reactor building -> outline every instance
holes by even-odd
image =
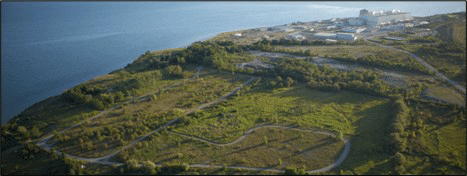
[[[349,25],[360,26],[360,25],[377,26],[387,24],[392,24],[397,23],[403,21],[409,21],[413,19],[413,18],[409,12],[400,12],[402,11],[396,9],[387,11],[371,11],[364,9],[360,11],[359,17],[355,18],[350,18],[348,21]]]

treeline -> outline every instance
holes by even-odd
[[[380,68],[387,69],[398,69],[408,71],[415,71],[420,73],[433,75],[435,72],[430,71],[421,65],[414,59],[410,57],[406,63],[405,61],[395,62],[394,60],[390,60],[386,58],[379,58],[373,55],[361,58],[357,58],[350,56],[342,58],[337,57],[332,59],[347,62],[355,62],[363,65]],[[302,52],[293,52],[286,49],[281,49],[275,48],[273,43],[267,40],[263,40],[255,43],[247,47],[252,50],[259,50],[267,52],[278,52],[290,54],[294,55],[307,56],[312,56],[316,55],[310,52],[310,50],[306,50]],[[319,41],[314,41],[318,45],[322,45],[326,43]],[[283,45],[280,41],[278,45]]]
[[[414,43],[437,43],[441,41],[433,36],[425,36],[423,37],[413,37],[409,39],[409,42]]]
[[[406,71],[414,71],[425,74],[434,75],[434,72],[431,71],[427,69],[420,64],[414,59],[410,57],[407,62],[402,61],[398,62],[397,62],[393,60],[390,61],[385,59],[379,58],[373,55],[369,55],[369,56],[357,58],[353,57],[341,58],[333,58],[333,59],[346,62],[355,62],[364,65],[379,68],[396,70],[398,69]]]
[[[465,117],[466,109],[452,104],[439,103],[427,101],[422,101],[414,99],[405,99],[401,96],[393,96],[392,99],[394,108],[392,112],[393,118],[390,127],[388,141],[387,152],[392,155],[394,173],[400,175],[405,174],[408,168],[407,167],[406,155],[424,156],[426,162],[437,163],[435,167],[441,168],[448,166],[459,171],[466,172],[463,165],[454,159],[450,159],[447,157],[438,153],[433,153],[426,144],[424,136],[427,131],[426,123],[443,126],[458,121],[465,122]],[[411,105],[415,110],[411,110],[407,104]],[[442,116],[437,115],[438,113]]]
[[[407,137],[405,130],[409,116],[410,109],[406,106],[403,97],[397,96],[392,98],[394,108],[392,115],[393,117],[390,128],[389,142],[388,151],[393,155],[394,163],[393,161],[394,167],[394,172],[399,175],[403,174],[406,170],[405,165],[405,157],[403,153],[406,151],[407,141],[406,139]]]
[[[175,64],[183,65],[190,64],[202,64],[214,68],[229,71],[266,76],[271,78],[275,78],[279,76],[282,78],[290,78],[295,81],[306,83],[310,88],[329,91],[335,91],[346,90],[380,96],[386,96],[392,94],[403,94],[402,90],[389,87],[381,82],[381,74],[369,70],[365,71],[340,71],[326,66],[320,67],[310,63],[310,60],[282,59],[275,63],[275,69],[267,69],[255,70],[251,68],[247,69],[236,68],[232,63],[230,54],[237,54],[247,50],[255,50],[272,51],[277,52],[277,49],[270,45],[266,39],[251,45],[237,45],[231,42],[210,42],[212,41],[197,42],[186,48],[180,51],[173,52],[167,55],[155,56],[150,56],[150,54],[145,54],[151,59],[142,60],[138,63],[146,63],[146,68],[153,68],[150,66],[160,66],[159,62],[167,62],[166,65]],[[288,52],[283,50],[289,54],[308,56],[312,55],[310,51],[298,52]],[[369,57],[369,63],[380,62],[375,58]],[[388,62],[384,62],[386,65],[393,64]]]
[[[364,71],[356,71],[354,70],[349,72],[345,71],[339,71],[328,66],[319,67],[311,63],[307,60],[283,59],[277,63],[272,73],[276,76],[289,77],[300,82],[306,83],[309,88],[328,91],[333,91],[348,90],[356,92],[379,96],[386,96],[392,94],[398,94],[402,93],[402,90],[388,87],[387,85],[382,83],[380,79],[382,77],[381,74],[368,70]]]
[[[183,75],[181,67],[174,66],[162,71],[157,70],[149,74],[142,74],[137,76],[133,76],[128,73],[124,69],[114,73],[119,75],[120,80],[113,83],[110,88],[101,86],[91,83],[85,84],[81,84],[68,90],[61,95],[62,99],[71,103],[83,104],[87,104],[98,110],[102,110],[109,107],[115,103],[126,99],[131,96],[135,96],[140,94],[139,90],[143,88],[153,84],[158,80],[162,79],[163,75],[168,75],[179,76]]]
[[[125,69],[133,73],[155,69],[163,69],[170,65],[178,65],[182,66],[192,64],[197,65],[201,64],[215,68],[227,67],[227,61],[230,57],[227,55],[234,53],[241,53],[249,47],[242,45],[237,45],[230,41],[214,42],[206,41],[204,42],[196,42],[186,48],[179,51],[174,51],[168,54],[153,54],[148,52],[142,55],[134,62],[125,67]]]

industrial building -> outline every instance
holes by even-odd
[[[306,38],[304,36],[297,34],[291,34],[286,36],[288,37],[288,38],[296,40],[303,40]]]
[[[362,28],[358,27],[360,28],[350,27],[346,27],[348,28],[345,28],[341,30],[342,32],[351,33],[360,33],[366,29],[367,28]]]
[[[325,33],[319,32],[321,33],[317,33],[313,35],[314,38],[325,39],[336,39],[337,34],[333,33]]]
[[[354,26],[360,26],[365,24],[365,20],[361,18],[349,18],[348,21],[347,21],[349,25]]]
[[[314,38],[325,39],[343,40],[355,40],[357,38],[354,33],[336,33],[338,34],[332,33],[317,33],[313,35]]]
[[[361,10],[358,18],[350,18],[348,21],[349,25],[355,25],[357,26],[367,24],[365,25],[371,26],[375,26],[387,24],[393,24],[398,22],[405,21],[413,20],[413,18],[409,12],[401,12],[400,10],[378,11],[371,11],[364,9],[362,10]]]
[[[353,33],[337,33],[336,38],[338,40],[355,40],[356,38],[355,34]]]

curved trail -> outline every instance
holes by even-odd
[[[269,125],[263,125],[252,128],[246,132],[241,137],[234,141],[229,143],[221,143],[213,141],[196,136],[173,131],[169,131],[169,133],[198,140],[204,142],[214,145],[221,146],[227,146],[236,144],[244,139],[250,135],[254,131],[261,128],[276,128],[289,129],[314,133],[322,134],[332,136],[336,136],[333,133],[314,130],[299,129],[294,127],[290,127],[275,125],[267,124]],[[344,150],[338,159],[333,163],[328,166],[319,169],[307,171],[309,173],[323,172],[328,171],[336,167],[342,163],[348,155],[350,148],[350,141],[344,138],[343,141],[345,145]],[[242,169],[262,171],[280,172],[284,172],[283,170],[273,169],[259,168],[239,166],[229,166],[225,168]],[[191,167],[205,167],[212,166],[214,165],[200,164],[195,164],[193,165],[188,165]],[[225,167],[223,166],[215,166],[218,167]]]
[[[126,149],[134,145],[150,135],[170,125],[179,120],[179,118],[176,118],[160,127],[143,136],[142,136],[129,144],[110,154],[102,157],[96,158],[87,158],[75,156],[64,153],[60,151],[55,151],[58,155],[62,154],[66,157],[73,158],[78,160],[101,164],[106,165],[123,165],[123,163],[114,162],[106,161],[108,159],[116,155],[122,150]],[[230,143],[223,144],[208,140],[195,136],[169,131],[171,133],[195,139],[199,140],[216,145],[223,146],[232,145],[237,143],[244,139],[256,129],[268,127],[273,128],[277,128],[292,129],[294,130],[310,132],[328,135],[334,135],[333,133],[316,131],[317,130],[310,130],[300,129],[292,127],[288,127],[275,125],[264,125],[262,126],[254,127],[246,132],[243,136],[236,140]],[[259,168],[242,166],[223,166],[219,165],[199,164],[191,164],[190,167],[209,168],[224,168],[249,170],[258,171],[265,171],[282,173],[286,172],[284,170],[263,168]],[[343,140],[345,144],[344,150],[339,158],[335,162],[330,165],[323,168],[318,169],[309,171],[306,173],[312,173],[323,172],[328,171],[336,167],[342,163],[348,155],[350,148],[350,141],[344,138]],[[224,100],[228,97],[232,95],[245,85],[250,83],[252,81],[257,79],[257,77],[253,77],[225,95],[216,100],[202,105],[197,108],[191,110],[186,112],[185,115],[189,114],[197,110],[205,108],[211,105],[219,102]],[[36,143],[37,146],[51,153],[51,148],[53,144],[47,144],[47,142],[55,135],[51,134]],[[83,122],[80,122],[59,132],[61,132],[78,126]],[[107,110],[89,119],[91,120],[100,116],[106,112],[115,108]],[[156,164],[156,166],[164,166],[161,164]],[[178,85],[179,84],[168,86],[171,87]]]
[[[71,155],[63,153],[66,157],[73,158],[78,160],[96,163],[104,164],[108,165],[109,164],[117,164],[119,163],[104,161],[116,155],[122,150],[129,148],[150,135],[170,125],[179,120],[179,118],[176,118],[160,127],[143,136],[142,136],[129,144],[110,154],[102,157],[96,158],[87,158],[76,156]],[[192,110],[186,112],[185,115],[189,114],[197,110],[202,109],[211,105],[218,102],[225,100],[225,98],[232,95],[242,87],[252,81],[257,79],[257,77],[253,77],[244,83],[238,86],[237,88],[216,100],[212,102],[207,103],[199,107]],[[50,152],[53,144],[46,144],[50,139],[54,137],[54,134],[50,134],[45,137],[36,143],[37,146],[45,150]],[[102,115],[108,111],[115,109],[116,108],[112,108],[107,110],[103,111],[99,114],[93,117],[89,118],[91,120],[96,118]],[[80,122],[59,132],[62,132],[78,126],[84,122]],[[172,85],[167,87],[173,87],[177,85],[182,84],[180,83]],[[62,154],[62,151],[54,151],[58,154]]]

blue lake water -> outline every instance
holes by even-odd
[[[105,74],[125,66],[147,50],[158,50],[186,46],[194,42],[214,36],[218,33],[242,29],[279,25],[299,21],[310,21],[334,18],[357,17],[361,9],[381,10],[398,9],[411,12],[413,16],[423,16],[453,12],[465,11],[465,2],[3,2],[1,8],[1,119],[3,124],[29,106],[48,97],[56,95],[67,89],[101,74]]]

